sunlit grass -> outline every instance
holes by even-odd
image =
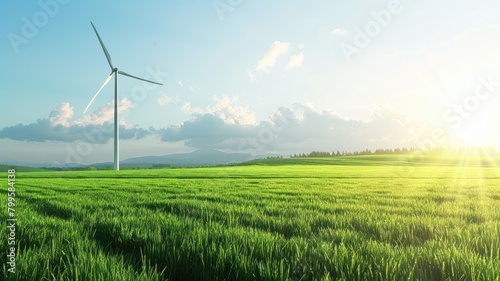
[[[417,161],[408,161],[408,156],[387,156],[383,155],[321,159],[291,159],[263,161],[246,166],[188,169],[68,172],[41,172],[19,173],[17,181],[19,223],[17,233],[19,252],[16,275],[3,274],[13,280],[318,280],[500,280],[500,170],[497,159],[472,156],[433,156],[419,157]],[[1,204],[5,204],[7,196],[2,196]]]

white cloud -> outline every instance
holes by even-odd
[[[173,98],[168,96],[165,96],[158,98],[157,101],[160,106],[166,105],[166,104],[170,103],[173,99]]]
[[[408,119],[405,115],[385,109],[377,110],[367,121],[347,119],[332,111],[316,111],[311,104],[295,104],[291,107],[281,107],[271,114],[268,121],[256,122],[255,113],[241,105],[238,97],[224,96],[220,98],[214,97],[214,103],[204,109],[193,107],[187,101],[182,107],[183,111],[194,115],[192,119],[160,130],[121,126],[120,138],[137,140],[156,134],[165,142],[183,142],[186,147],[234,149],[244,153],[247,149],[261,153],[277,152],[282,153],[305,152],[315,150],[331,151],[336,150],[354,150],[396,147],[420,146],[415,140],[416,129],[421,137],[432,136],[432,128],[423,128],[419,123]],[[50,113],[50,118],[39,119],[35,122],[27,125],[20,124],[0,129],[0,139],[41,142],[53,141],[60,142],[71,142],[82,141],[97,144],[106,143],[113,138],[113,127],[110,103],[97,110],[94,114],[84,117],[72,122],[73,110],[69,103],[64,103]],[[120,103],[120,110],[131,107],[130,101],[123,99]],[[449,141],[443,145],[454,145],[451,135]],[[108,122],[100,123],[107,118]]]
[[[90,115],[86,115],[76,120],[75,120],[73,124],[78,125],[90,125],[88,124],[97,125],[101,125],[114,119],[114,101],[110,102],[105,105],[100,107]],[[131,101],[124,97],[118,104],[118,112],[121,113],[126,110],[132,107]]]
[[[71,142],[80,141],[92,143],[105,143],[113,138],[114,103],[111,102],[99,108],[92,114],[81,117],[75,120],[73,118],[74,113],[73,108],[69,103],[63,103],[50,113],[49,118],[39,118],[36,122],[28,124],[20,124],[0,129],[0,138],[23,141],[45,142],[49,141],[62,142]],[[127,125],[124,120],[120,120],[120,138],[125,139],[140,139],[152,133],[147,130]],[[119,112],[123,112],[132,106],[131,102],[127,98],[123,98],[118,105]]]
[[[70,126],[69,120],[73,117],[74,113],[73,108],[69,103],[62,103],[61,105],[50,113],[49,120],[53,127],[54,126],[61,125],[66,127]]]
[[[286,53],[287,53],[289,47],[289,43],[285,42],[275,41],[271,46],[266,52],[264,56],[258,63],[256,67],[257,72],[258,71],[266,71],[270,68],[275,64],[278,57]]]
[[[101,125],[114,119],[114,103],[113,101],[102,106],[97,109],[91,114],[85,115],[75,120],[71,120],[74,115],[74,111],[72,106],[68,103],[62,103],[55,109],[50,113],[49,118],[50,124],[53,126],[61,125],[67,127],[75,125]],[[119,103],[118,108],[119,113],[121,113],[128,109],[132,107],[131,101],[124,97]],[[120,124],[126,124],[121,119]]]
[[[199,86],[195,84],[189,83],[189,81],[185,82],[187,81],[178,80],[177,83],[180,87],[191,92],[199,91],[200,89],[200,87]]]
[[[346,34],[347,32],[347,30],[345,29],[340,28],[336,28],[332,30],[331,33],[336,35],[340,37]]]
[[[257,123],[256,120],[255,113],[247,108],[236,104],[239,102],[238,97],[229,98],[228,96],[224,96],[223,98],[219,99],[216,97],[214,97],[216,104],[207,108],[207,113],[209,113],[217,116],[224,121],[225,124],[255,125]]]
[[[291,56],[289,60],[287,65],[287,69],[291,69],[299,67],[302,65],[304,58],[303,52],[300,53],[292,56]]]
[[[234,97],[230,98],[226,95],[221,98],[215,97],[214,95],[213,99],[216,103],[213,105],[208,105],[205,109],[194,107],[189,102],[185,102],[181,108],[184,113],[194,115],[199,115],[208,114],[213,115],[219,118],[226,124],[254,125],[257,123],[255,113],[246,107],[238,105],[239,101],[238,97]]]
[[[191,103],[189,102],[184,102],[184,103],[181,108],[182,111],[187,114],[192,114],[196,115],[203,114],[203,109],[195,107],[192,107]]]
[[[250,79],[250,80],[254,81],[256,77],[255,78],[255,74],[252,70],[248,70],[247,73],[247,74]]]
[[[289,43],[285,42],[275,41],[271,46],[265,53],[261,60],[259,61],[254,69],[248,72],[248,75],[251,80],[254,80],[255,76],[255,72],[267,72],[270,68],[274,66],[278,58],[279,57],[287,53],[289,48]]]
[[[295,104],[291,107],[281,107],[270,116],[270,120],[257,123],[228,122],[228,118],[231,114],[229,108],[239,108],[233,105],[238,99],[226,97],[217,99],[217,103],[202,114],[177,126],[163,129],[158,132],[162,140],[168,142],[184,141],[185,145],[190,147],[203,148],[235,149],[241,152],[265,154],[271,152],[285,153],[306,152],[317,150],[325,151],[342,150],[346,151],[395,147],[414,147],[413,132],[415,125],[402,114],[385,110],[373,112],[371,119],[367,121],[347,119],[335,112],[326,110],[320,111],[314,110],[311,105]],[[233,112],[233,116],[239,116],[239,114]]]

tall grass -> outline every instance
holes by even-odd
[[[5,255],[1,256],[4,280],[500,280],[500,169],[495,167],[459,167],[432,165],[412,166],[413,172],[407,176],[397,172],[397,166],[355,165],[303,165],[296,164],[283,166],[240,166],[196,169],[71,172],[42,172],[20,173],[17,180],[17,239],[18,255],[15,274],[6,273]],[[6,196],[2,190],[0,205],[6,206]],[[5,229],[1,235],[8,237]],[[2,244],[4,254],[7,245]]]

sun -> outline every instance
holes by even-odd
[[[480,125],[472,126],[463,129],[458,132],[459,137],[465,146],[486,146],[491,145],[491,134],[489,130],[483,126]]]
[[[478,118],[474,118],[463,123],[457,131],[457,134],[463,143],[464,146],[492,146],[496,145],[493,140],[494,138],[493,132],[495,131],[491,127],[491,118],[487,116],[484,115],[480,116],[475,116]]]

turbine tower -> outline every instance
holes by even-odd
[[[123,71],[118,70],[118,68],[113,67],[111,57],[104,44],[93,23],[91,21],[91,24],[96,34],[111,69],[111,74],[107,77],[105,81],[102,85],[84,110],[84,115],[92,103],[101,91],[107,84],[111,79],[114,73],[115,77],[114,105],[114,169],[119,171],[119,128],[118,95],[118,74],[130,77],[142,81],[159,85],[163,85],[163,84],[145,79],[134,76],[127,73]]]

